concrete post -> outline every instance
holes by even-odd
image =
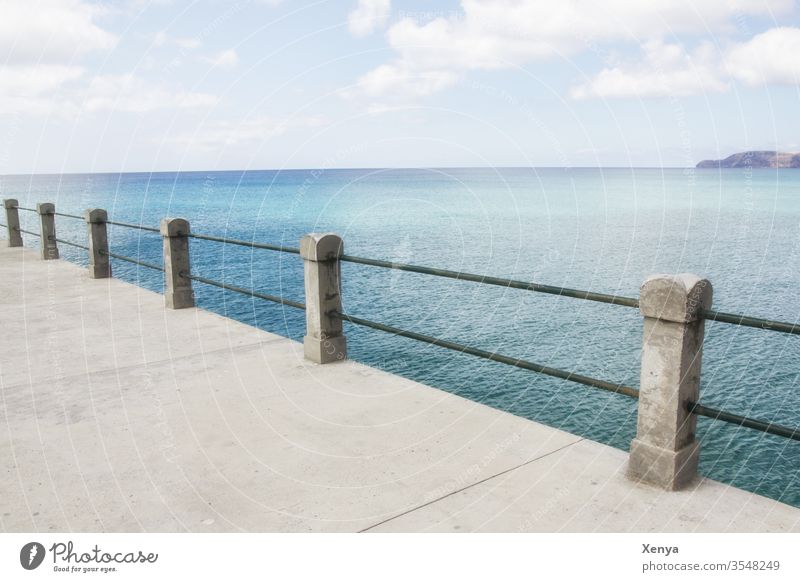
[[[111,270],[110,257],[108,256],[107,217],[107,212],[103,209],[87,209],[83,215],[87,224],[89,253],[89,274],[91,278],[107,278],[111,277]]]
[[[658,275],[648,278],[640,289],[640,310],[645,319],[638,412],[637,435],[631,445],[628,468],[628,477],[670,490],[676,490],[689,483],[696,475],[700,444],[695,441],[696,417],[687,410],[687,401],[698,401],[705,319],[700,316],[700,310],[710,308],[712,300],[712,287],[709,281],[690,274],[672,276]]]
[[[190,273],[189,237],[190,227],[188,220],[180,218],[163,218],[160,225],[160,231],[163,238],[163,252],[165,275],[165,298],[166,308],[177,309],[195,307],[195,302],[191,279],[181,276],[181,273]]]
[[[41,257],[44,260],[52,260],[60,258],[56,240],[55,221],[55,206],[51,203],[37,203],[37,211],[40,217],[41,231],[40,247]]]
[[[4,199],[4,205],[6,213],[6,222],[8,229],[8,247],[19,247],[23,246],[22,236],[21,238],[18,204],[18,200],[14,199]]]
[[[304,275],[307,331],[304,340],[304,353],[306,359],[323,364],[346,359],[346,340],[342,333],[342,320],[328,315],[331,311],[342,311],[341,292],[340,257],[343,253],[343,241],[338,235],[310,233],[300,240],[300,254],[304,261]]]

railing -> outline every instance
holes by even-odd
[[[695,441],[696,416],[703,416],[793,440],[800,440],[800,428],[788,427],[705,406],[698,401],[705,320],[796,335],[800,333],[800,324],[777,321],[711,310],[712,284],[693,275],[659,276],[645,280],[638,299],[550,285],[347,255],[343,251],[343,241],[334,234],[309,234],[301,239],[299,248],[192,233],[185,219],[163,219],[159,228],[108,220],[104,209],[87,210],[84,216],[56,212],[53,204],[38,204],[36,209],[20,207],[15,200],[4,200],[9,246],[22,246],[21,232],[41,237],[42,259],[58,258],[57,242],[89,251],[90,277],[99,278],[111,277],[110,257],[165,272],[165,301],[169,308],[195,307],[192,281],[306,311],[305,358],[323,364],[345,359],[347,353],[343,322],[381,331],[454,351],[638,399],[639,409],[636,437],[632,443],[628,467],[630,477],[676,490],[695,477],[700,444]],[[636,388],[556,368],[365,319],[342,311],[341,292],[341,261],[385,268],[640,309],[645,321],[640,388]],[[305,303],[191,274],[189,240],[195,239],[300,255],[304,262]],[[162,235],[165,263],[160,266],[109,251],[106,228],[108,224]],[[89,246],[56,238],[54,216],[86,221]],[[42,232],[36,233],[20,229],[18,210],[39,214]]]

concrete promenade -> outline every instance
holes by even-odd
[[[699,480],[685,490],[671,493],[626,479],[626,453],[349,361],[319,366],[304,359],[302,345],[199,309],[165,310],[164,297],[116,279],[90,279],[85,269],[61,260],[42,261],[31,249],[10,248],[0,239],[0,525],[4,531],[194,531],[492,531],[663,532],[800,531],[800,510],[709,480]]]

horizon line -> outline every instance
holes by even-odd
[[[695,166],[626,166],[622,165],[596,166],[518,166],[514,165],[482,166],[390,166],[334,167],[325,168],[317,167],[234,169],[211,169],[152,170],[84,171],[69,171],[61,172],[55,171],[33,172],[27,172],[0,174],[0,177],[43,176],[100,175],[145,174],[215,173],[279,172],[338,171],[373,171],[396,170],[475,170],[479,169],[492,170],[582,170],[590,169],[599,170],[703,170],[735,169],[737,168],[699,168]],[[782,169],[780,168],[753,168],[757,169]]]

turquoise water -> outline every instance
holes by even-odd
[[[38,201],[54,201],[59,212],[80,214],[86,207],[105,207],[113,219],[155,226],[163,216],[185,216],[196,232],[297,246],[302,233],[334,230],[344,238],[347,252],[364,256],[514,278],[636,297],[641,280],[653,273],[694,272],[713,281],[716,309],[794,322],[800,312],[800,171],[643,169],[392,169],[169,173],[0,177],[0,193],[30,207]],[[638,310],[351,264],[342,265],[345,309],[351,314],[617,382],[638,385],[642,323]],[[625,450],[635,432],[636,407],[633,400],[350,325],[346,328],[352,358]],[[707,405],[786,425],[800,425],[800,337],[708,322],[700,399]],[[800,507],[800,443],[701,418],[697,435],[702,442],[701,473]],[[201,275],[302,301],[302,265],[298,256],[192,240],[193,271]],[[303,336],[303,312],[196,284],[200,306],[298,340]],[[112,251],[160,263],[161,243],[158,234],[110,227]],[[162,292],[160,273],[115,260],[114,275]],[[85,224],[59,217],[58,237],[85,242]],[[85,265],[83,251],[61,245],[62,257]],[[35,214],[22,212],[23,228],[35,229]],[[27,236],[26,246],[39,243]]]

